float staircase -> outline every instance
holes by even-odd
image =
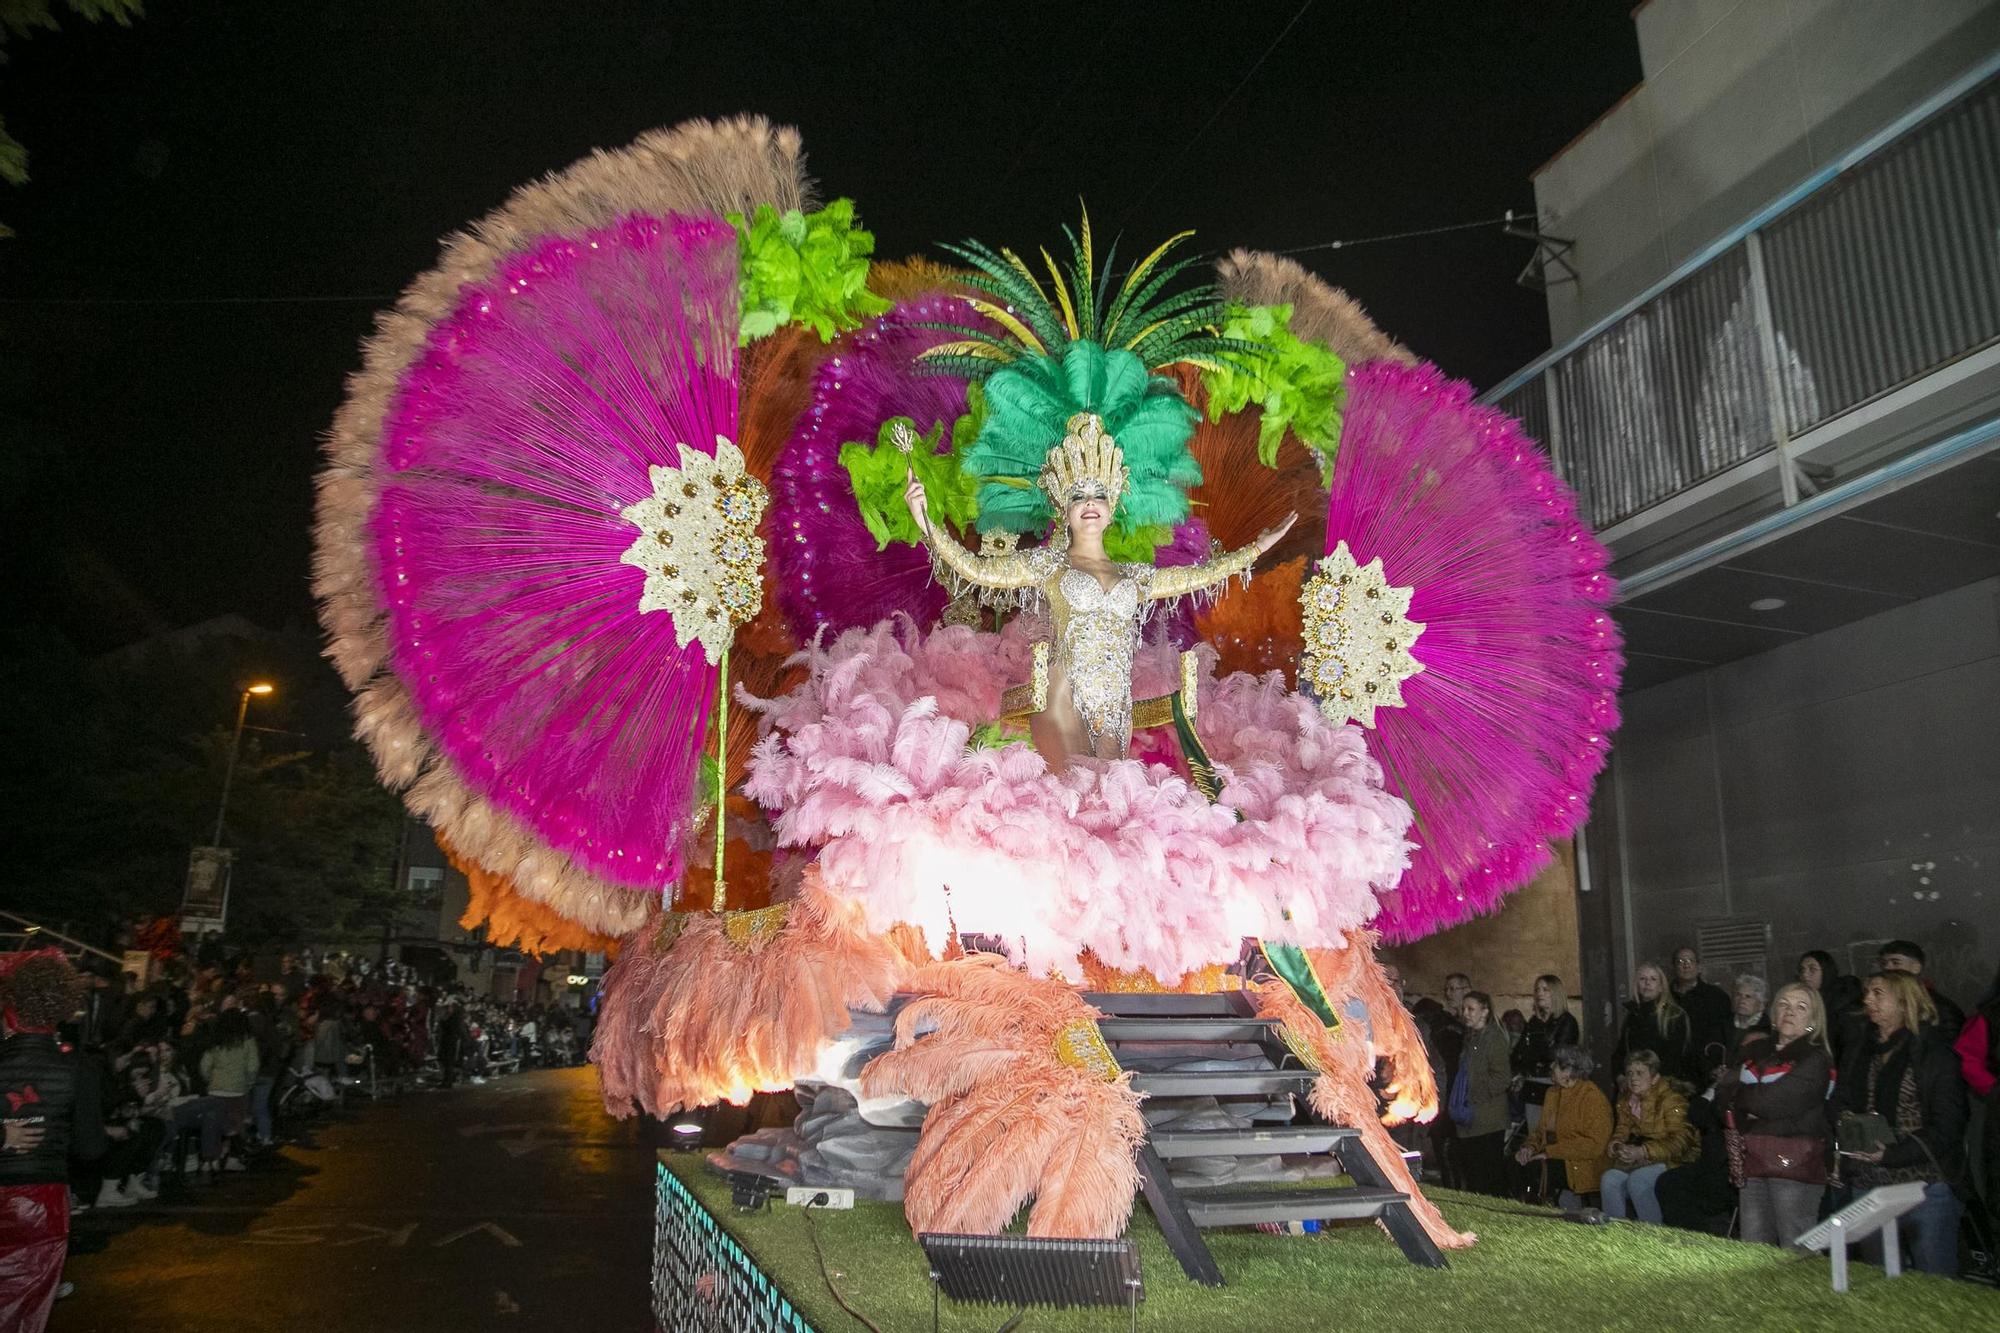
[[[1355,1128],[1307,1122],[1273,1123],[1253,1119],[1250,1128],[1150,1128],[1138,1158],[1144,1196],[1172,1251],[1191,1280],[1221,1286],[1224,1277],[1202,1236],[1202,1229],[1270,1223],[1378,1220],[1412,1264],[1443,1268],[1445,1260]],[[1289,1099],[1296,1114],[1308,1115],[1304,1098],[1316,1076],[1289,1050],[1274,1021],[1259,1019],[1242,993],[1196,994],[1089,993],[1084,998],[1107,1016],[1098,1025],[1106,1044],[1157,1113],[1160,1099],[1214,1097],[1227,1120],[1232,1106],[1265,1116]],[[1325,1159],[1325,1177],[1343,1173],[1354,1185],[1196,1185],[1185,1168],[1177,1182],[1172,1164],[1219,1158],[1267,1159],[1275,1155],[1310,1169],[1312,1158]]]

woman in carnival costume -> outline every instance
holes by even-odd
[[[1159,299],[1164,283],[1184,266],[1155,267],[1185,235],[1174,237],[1138,266],[1108,303],[1106,283],[1093,274],[1086,217],[1072,283],[1051,265],[1053,303],[1035,281],[975,242],[952,249],[977,267],[967,283],[1013,301],[1012,311],[975,298],[969,304],[1006,332],[939,324],[951,336],[920,358],[983,385],[984,420],[960,467],[977,484],[978,528],[1001,535],[1050,528],[1048,542],[1032,551],[973,554],[932,521],[923,477],[913,465],[904,496],[924,540],[950,582],[990,594],[1013,593],[1024,610],[1046,611],[1052,633],[1035,658],[1029,725],[1035,748],[1057,773],[1076,755],[1111,761],[1129,757],[1134,653],[1153,604],[1213,590],[1242,575],[1291,529],[1296,513],[1238,550],[1192,565],[1159,569],[1148,559],[1115,561],[1104,543],[1113,527],[1129,537],[1178,525],[1189,517],[1187,490],[1203,480],[1187,444],[1198,415],[1162,372],[1176,365],[1218,367],[1225,362],[1254,372],[1262,348],[1211,332],[1225,310],[1219,291],[1208,283]],[[891,439],[907,458],[919,443],[913,429],[899,421]]]

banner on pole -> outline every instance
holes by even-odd
[[[198,934],[209,930],[220,931],[225,927],[233,857],[233,849],[217,847],[194,847],[191,852],[180,918],[183,932]]]

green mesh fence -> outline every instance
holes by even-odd
[[[657,1167],[656,1229],[652,1281],[653,1313],[658,1333],[815,1333],[810,1324],[677,1177],[662,1165]]]

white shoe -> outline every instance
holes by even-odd
[[[59,1300],[65,1299],[74,1294],[75,1283],[67,1281],[61,1281],[54,1292],[54,1299]]]
[[[242,1159],[234,1155],[230,1155],[225,1158],[222,1164],[222,1170],[233,1172],[243,1172],[249,1169]]]
[[[121,1207],[132,1206],[138,1203],[138,1199],[127,1194],[120,1188],[117,1182],[105,1180],[95,1200],[96,1207]]]
[[[125,1192],[137,1200],[150,1201],[158,1198],[159,1191],[148,1184],[144,1175],[135,1175],[128,1180],[124,1187]]]

